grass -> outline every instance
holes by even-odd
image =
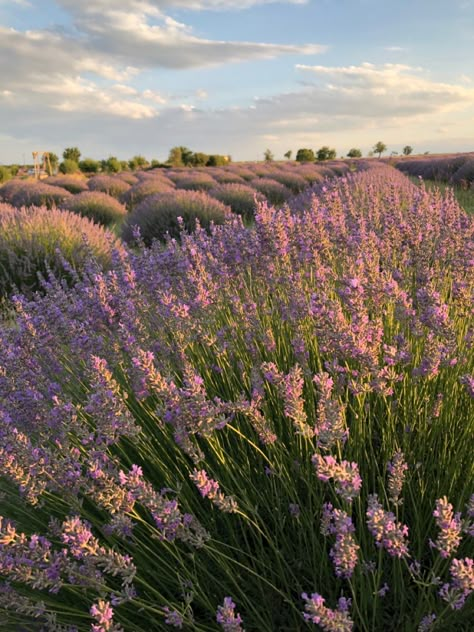
[[[428,191],[438,188],[443,193],[448,189],[453,189],[457,201],[466,212],[474,214],[474,188],[467,189],[467,190],[459,186],[448,184],[440,181],[424,180],[424,183]],[[419,185],[420,179],[414,176],[410,176],[409,179],[414,183]]]

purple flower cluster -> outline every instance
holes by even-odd
[[[408,527],[396,521],[395,515],[391,512],[385,511],[380,503],[376,494],[369,496],[368,503],[368,508],[366,513],[367,519],[367,523],[369,530],[374,537],[378,547],[383,548],[388,552],[390,556],[400,558],[409,556],[407,541],[408,533]]]
[[[387,464],[388,476],[388,490],[390,499],[394,505],[401,505],[403,501],[400,497],[405,477],[405,473],[408,469],[408,466],[406,462],[402,451],[397,450],[393,456],[391,461]]]
[[[231,597],[225,597],[224,600],[223,605],[218,606],[216,618],[217,623],[223,628],[224,632],[244,632],[244,629],[241,625],[243,621],[239,613],[235,613],[236,604],[233,601]]]
[[[354,624],[349,614],[349,609],[351,605],[351,600],[341,597],[338,601],[338,605],[337,609],[331,609],[325,606],[325,600],[319,593],[314,593],[310,596],[306,593],[302,593],[302,598],[306,601],[304,617],[305,620],[314,623],[327,632],[352,632]]]
[[[322,456],[316,453],[312,458],[312,462],[315,466],[318,478],[324,482],[328,482],[332,479],[334,480],[336,493],[344,500],[349,503],[359,495],[362,483],[362,480],[360,476],[357,463],[343,460],[340,464],[332,455]]]
[[[432,514],[436,519],[436,523],[440,531],[435,542],[430,541],[430,545],[438,549],[442,558],[447,558],[456,552],[461,540],[462,524],[460,512],[453,514],[453,506],[448,501],[447,497],[442,497],[436,501],[436,507]]]
[[[470,594],[474,592],[474,560],[471,558],[466,558],[462,559],[453,559],[450,566],[451,582],[444,584],[439,592],[440,596],[449,603],[452,609],[458,609],[462,608],[467,598]]]
[[[321,523],[321,532],[325,535],[335,535],[336,539],[335,544],[331,549],[330,556],[334,564],[336,576],[344,578],[351,578],[358,561],[358,552],[360,547],[356,542],[353,535],[355,529],[351,519],[345,511],[333,508],[330,503],[326,503],[323,507],[323,513]]]
[[[204,469],[200,470],[194,469],[193,473],[189,475],[191,479],[195,484],[203,498],[209,498],[221,511],[228,513],[234,513],[237,509],[237,504],[233,497],[225,496],[220,490],[218,482],[208,477],[207,473]]]

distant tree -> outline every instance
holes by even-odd
[[[413,153],[413,148],[410,146],[408,145],[404,147],[402,151],[403,151],[403,155],[408,156]]]
[[[302,148],[297,150],[296,159],[296,161],[301,162],[314,162],[315,160],[315,155],[313,150],[311,149],[306,148]]]
[[[137,170],[146,168],[149,164],[149,163],[145,157],[141,155],[136,155],[128,161],[128,167],[132,170]]]
[[[231,158],[229,156],[221,155],[214,154],[209,156],[209,159],[207,163],[207,166],[224,166],[230,163],[231,162]]]
[[[91,158],[86,158],[79,162],[79,166],[80,170],[84,173],[97,173],[100,168],[100,162]]]
[[[76,163],[80,163],[79,162],[81,154],[80,150],[76,147],[70,147],[63,150],[63,159],[66,160],[72,160],[76,162]]]
[[[152,168],[156,168],[161,166],[161,162],[160,161],[156,159],[152,159],[150,165]]]
[[[375,154],[378,154],[379,159],[384,151],[385,152],[387,150],[387,146],[381,141],[379,141],[374,145],[373,150]]]
[[[0,183],[3,183],[9,180],[12,176],[11,170],[8,168],[4,166],[0,166]]]
[[[12,175],[12,176],[16,176],[18,173],[20,169],[20,166],[16,164],[13,164],[9,166],[9,169]]]
[[[110,156],[107,160],[103,160],[101,163],[103,170],[109,173],[119,173],[122,169],[122,163],[114,156]]]
[[[210,156],[202,152],[195,152],[192,157],[192,164],[197,167],[200,166],[206,166],[208,162]]]
[[[185,166],[191,166],[193,163],[193,158],[194,152],[188,148],[184,146],[181,146],[180,149],[181,151],[182,161]]]
[[[50,164],[53,171],[53,172],[57,171],[58,166],[59,162],[59,157],[53,152],[48,152]]]
[[[360,158],[362,157],[362,153],[360,149],[356,148],[351,148],[347,154],[347,157],[352,158]]]
[[[64,174],[71,174],[75,173],[79,171],[79,167],[78,163],[74,160],[70,159],[64,159],[59,166],[59,171]]]
[[[266,162],[270,162],[274,160],[274,155],[271,151],[270,149],[266,149],[264,153],[264,159]]]
[[[291,160],[292,152],[292,150],[288,150],[284,155],[284,157],[288,159],[289,160]]]
[[[333,160],[336,158],[337,154],[336,150],[332,149],[327,146],[323,146],[318,150],[316,155],[318,161]]]

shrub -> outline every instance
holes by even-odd
[[[133,174],[129,172],[123,171],[118,174],[117,175],[116,177],[121,180],[132,186],[132,185],[136,184],[139,180],[136,173]]]
[[[451,178],[451,183],[459,185],[465,188],[469,188],[474,181],[474,159],[470,159],[465,161],[454,173]]]
[[[78,172],[79,170],[79,166],[77,162],[71,159],[66,159],[61,162],[59,167],[59,171],[64,174],[73,174]]]
[[[272,179],[284,185],[290,189],[294,194],[297,194],[304,190],[308,185],[308,181],[297,173],[288,171],[284,171],[272,174]]]
[[[0,184],[6,182],[12,178],[12,174],[11,170],[4,166],[0,166]]]
[[[0,201],[8,203],[12,203],[13,197],[17,192],[29,186],[36,186],[36,180],[22,180],[18,178],[15,178],[0,186]]]
[[[315,160],[315,154],[313,150],[308,148],[302,148],[297,150],[296,159],[297,162],[314,162]]]
[[[85,179],[78,177],[70,176],[64,175],[66,176],[53,176],[43,180],[43,183],[53,186],[61,187],[69,191],[70,193],[75,194],[88,190],[87,183]]]
[[[130,187],[130,185],[118,176],[98,175],[91,178],[88,182],[89,191],[99,191],[107,194],[113,197],[118,198],[126,192]]]
[[[119,199],[131,209],[138,204],[151,195],[174,191],[174,183],[169,179],[156,176],[139,181],[124,193]]]
[[[39,182],[32,183],[34,184],[29,183],[17,190],[12,197],[11,204],[18,208],[25,206],[45,206],[49,208],[60,206],[67,198],[71,197],[71,193],[65,189],[58,186],[53,186]]]
[[[62,206],[62,208],[81,215],[90,219],[97,223],[107,226],[114,224],[122,220],[127,213],[126,208],[115,198],[99,191],[85,191],[68,199]]]
[[[80,170],[84,173],[98,173],[100,166],[100,162],[96,160],[89,158],[85,158],[79,162],[79,166]]]
[[[236,173],[229,171],[222,170],[212,174],[215,180],[220,184],[242,184],[245,182],[244,178],[240,175]],[[252,176],[253,179],[253,173]]]
[[[167,234],[176,239],[180,236],[181,224],[187,231],[194,231],[197,219],[203,228],[208,229],[211,223],[219,224],[223,223],[231,210],[219,201],[202,192],[181,190],[165,193],[150,196],[137,206],[127,219],[123,226],[122,235],[125,241],[134,242],[133,230],[135,225],[139,227],[141,236],[145,244],[149,245],[155,240],[165,240]],[[179,219],[182,218],[182,224]]]
[[[243,184],[227,183],[229,184],[222,184],[209,191],[209,195],[231,208],[232,212],[242,216],[248,220],[254,218],[254,214],[256,207],[256,203],[263,202],[266,200],[265,196],[251,187]]]
[[[50,269],[57,278],[63,278],[70,282],[74,281],[74,274],[69,270],[69,266],[79,275],[91,257],[96,257],[99,264],[105,268],[111,267],[112,248],[123,249],[116,237],[109,232],[85,218],[70,212],[57,209],[50,210],[45,207],[34,207],[17,209],[3,203],[0,207],[0,295],[7,296],[17,290],[28,294],[41,289],[38,273],[47,278]]]
[[[262,193],[272,205],[281,205],[291,197],[292,193],[286,186],[275,180],[270,178],[259,178],[251,181],[251,185],[258,191]]]
[[[207,174],[198,172],[194,173],[189,173],[189,172],[174,180],[177,188],[179,189],[199,191],[208,191],[216,186],[217,182],[213,177]]]

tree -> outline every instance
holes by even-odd
[[[362,157],[362,153],[360,149],[356,148],[351,148],[347,154],[347,157],[352,158],[360,158]]]
[[[219,166],[223,166],[228,164],[232,161],[231,160],[230,156],[220,155],[215,154],[217,155],[210,155],[206,166],[210,166],[214,167]]]
[[[404,147],[402,151],[403,151],[403,155],[408,156],[413,153],[413,148],[410,146],[408,145]]]
[[[54,172],[57,170],[59,162],[59,157],[53,152],[47,152],[49,156],[49,160],[53,171]]]
[[[288,150],[284,155],[284,157],[288,159],[289,160],[291,160],[292,152],[292,150]]]
[[[192,164],[197,167],[200,166],[206,166],[208,162],[210,156],[202,152],[195,152],[193,155],[192,160]]]
[[[80,150],[76,147],[68,147],[70,148],[66,148],[63,152],[63,159],[66,160],[71,160],[77,163],[79,163],[80,158],[81,154]]]
[[[103,170],[109,173],[119,173],[122,169],[122,165],[120,161],[114,156],[110,156],[107,160],[103,160],[101,163]]]
[[[149,163],[145,157],[140,155],[136,155],[128,161],[128,167],[132,170],[144,169],[145,167],[149,166]]]
[[[302,148],[297,150],[296,159],[296,161],[301,162],[314,162],[315,160],[315,155],[313,150],[311,149],[306,148]]]
[[[329,146],[322,146],[317,152],[317,161],[333,160],[336,158],[337,154],[336,150],[328,147]]]
[[[99,161],[90,158],[86,158],[79,162],[79,166],[80,170],[84,173],[96,173],[99,171],[100,165]]]
[[[59,167],[59,171],[64,174],[71,174],[75,173],[79,171],[79,167],[78,163],[74,160],[66,158],[61,163]]]
[[[8,168],[4,166],[0,166],[0,183],[3,183],[8,181],[12,176],[11,170]]]
[[[270,162],[274,160],[274,156],[270,149],[266,149],[264,153],[264,159],[266,162]]]
[[[378,157],[380,158],[382,153],[386,151],[387,150],[387,146],[382,141],[378,141],[374,146],[373,149],[374,153],[378,154],[379,155]]]

